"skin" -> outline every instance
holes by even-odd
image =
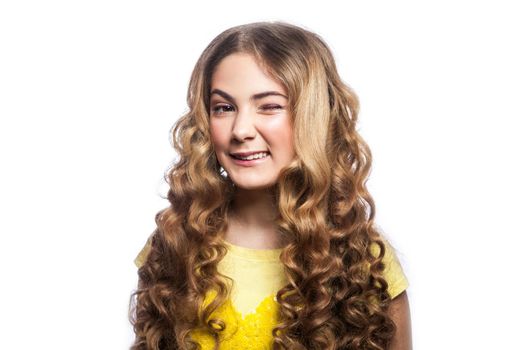
[[[210,117],[210,132],[217,159],[237,188],[232,207],[232,212],[226,239],[232,243],[252,248],[278,248],[280,244],[275,225],[276,209],[271,198],[269,189],[276,183],[280,171],[292,161],[295,156],[291,116],[287,107],[288,101],[286,89],[264,71],[251,55],[239,53],[226,56],[216,67],[211,80]],[[262,162],[250,167],[238,165],[229,154],[233,152],[250,152],[253,151],[269,151],[270,155]],[[273,93],[265,96],[260,95],[268,92]]]
[[[412,350],[411,321],[409,304],[407,292],[405,291],[392,300],[389,310],[389,315],[397,326],[397,330],[389,348],[391,350]]]
[[[291,116],[287,107],[288,101],[285,88],[266,73],[251,55],[237,53],[225,57],[218,65],[212,76],[211,83],[210,116],[210,132],[217,159],[237,188],[234,198],[225,239],[231,243],[241,246],[258,249],[269,249],[282,247],[274,222],[277,212],[269,190],[276,182],[280,170],[291,162],[295,157]],[[403,292],[392,301],[389,313],[397,328],[390,350],[412,350],[410,313],[407,293]],[[256,151],[265,150],[272,153],[264,162],[252,167],[243,167],[236,164],[229,155],[232,152]],[[253,97],[270,90],[281,95],[271,95],[260,98]]]
[[[228,173],[234,183],[240,188],[251,191],[263,190],[275,184],[280,170],[291,162],[295,155],[293,145],[293,136],[290,113],[287,108],[288,100],[284,87],[265,73],[250,54],[233,54],[223,59],[216,68],[211,80],[210,123],[212,141],[219,161]],[[270,156],[257,165],[249,167],[237,165],[229,155],[230,152],[256,151],[271,151]],[[276,94],[255,98],[256,95],[272,91]]]

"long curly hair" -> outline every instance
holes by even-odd
[[[151,238],[151,249],[145,263],[138,271],[139,280],[138,287],[131,296],[129,316],[136,336],[132,349],[196,349],[200,346],[190,338],[192,329],[205,329],[217,339],[226,326],[223,320],[209,317],[229,296],[227,277],[218,272],[217,265],[228,251],[223,241],[227,227],[229,209],[236,188],[218,162],[210,139],[209,120],[210,84],[214,69],[223,58],[234,53],[250,53],[272,77],[286,88],[289,97],[294,133],[295,160],[282,170],[272,191],[278,211],[277,226],[285,244],[280,258],[285,270],[288,283],[277,293],[280,321],[273,329],[273,349],[386,349],[390,343],[396,327],[387,313],[391,298],[387,291],[387,281],[383,278],[385,245],[374,223],[375,204],[366,187],[372,160],[371,151],[356,129],[359,104],[356,94],[339,77],[333,57],[327,44],[316,34],[303,28],[283,22],[257,22],[231,28],[221,33],[206,47],[193,70],[187,94],[188,111],[176,122],[172,131],[173,145],[180,157],[166,173],[165,178],[170,187],[167,196],[171,206],[158,212],[155,217],[157,227]],[[212,289],[217,292],[214,300],[203,308],[206,292]]]

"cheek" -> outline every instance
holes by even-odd
[[[294,158],[296,154],[295,152],[294,145],[293,132],[290,132],[287,136],[287,140],[288,142],[286,146],[287,153],[288,157],[289,162],[290,161]]]
[[[211,123],[210,126],[210,135],[212,143],[216,151],[221,150],[227,147],[228,140],[228,136],[224,127],[222,127],[216,123]]]
[[[294,142],[293,140],[294,136],[293,131],[290,120],[284,120],[277,124],[273,128],[269,130],[269,134],[273,135],[273,140],[275,145],[279,147],[280,153],[288,159],[294,157],[295,153],[294,148]]]

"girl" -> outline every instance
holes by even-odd
[[[330,50],[319,36],[302,28],[281,22],[264,22],[238,26],[224,31],[211,42],[201,55],[192,74],[187,97],[189,111],[177,122],[173,131],[173,142],[180,158],[167,174],[170,206],[156,214],[157,227],[136,259],[139,282],[130,304],[130,317],[136,336],[132,349],[411,349],[409,309],[405,289],[409,286],[392,248],[374,225],[375,205],[365,185],[371,165],[371,152],[356,130],[358,98],[340,79]]]

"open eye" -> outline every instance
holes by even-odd
[[[217,105],[212,108],[213,115],[214,114],[221,114],[226,112],[230,112],[234,110],[233,106],[224,104],[220,104],[222,105]]]

